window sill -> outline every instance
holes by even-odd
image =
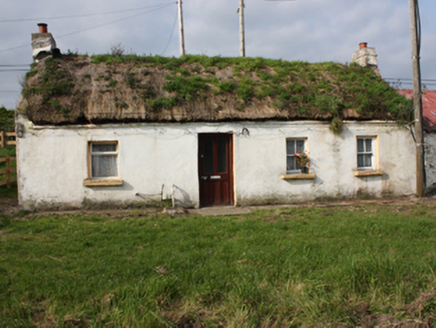
[[[284,180],[312,180],[316,178],[316,174],[304,173],[300,173],[298,174],[291,174],[281,175],[281,179]]]
[[[354,176],[357,177],[363,177],[376,176],[380,176],[384,175],[384,171],[380,170],[364,170],[358,171],[360,170],[355,170],[354,172]]]
[[[117,186],[122,186],[123,184],[123,180],[116,178],[110,178],[108,179],[87,179],[83,181],[83,185],[86,187],[98,187]]]

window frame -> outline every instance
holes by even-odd
[[[110,140],[108,141],[88,141],[87,148],[87,179],[84,180],[84,186],[89,187],[119,186],[123,185],[123,180],[120,179],[120,171],[119,160],[120,148],[118,140]],[[116,176],[99,177],[93,176],[92,167],[92,156],[107,156],[112,155],[116,156]],[[116,151],[106,152],[92,152],[92,145],[101,145],[104,144],[116,144]]]
[[[88,179],[97,180],[106,179],[119,178],[119,145],[118,141],[114,140],[116,141],[88,141]],[[92,157],[95,156],[109,156],[107,155],[112,155],[116,156],[116,167],[117,175],[115,176],[111,176],[99,177],[93,176],[92,167]],[[115,144],[116,146],[116,151],[110,152],[93,152],[92,150],[92,146],[95,145],[104,145],[106,144]]]
[[[378,168],[378,140],[377,136],[356,136],[356,163],[357,171],[368,171],[377,170]],[[369,156],[367,155],[371,155],[371,166],[359,166],[359,156]],[[359,152],[359,140],[363,140],[364,150],[364,151]],[[366,146],[366,140],[371,140],[371,151],[367,151]]]
[[[294,138],[296,137],[292,137],[290,138],[286,138],[286,175],[299,174],[301,173],[301,168],[297,162],[296,161],[295,163],[295,169],[293,170],[288,170],[288,160],[289,158],[293,158],[296,160],[295,158],[296,156],[294,155],[296,152],[292,154],[288,154],[288,142],[290,141],[294,141],[294,148],[297,152],[297,141],[303,141],[304,143],[303,151],[308,153],[308,138],[306,137],[300,137]],[[309,163],[308,170],[309,170],[310,165]]]

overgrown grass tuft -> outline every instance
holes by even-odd
[[[384,313],[407,319],[436,317],[434,299],[428,300],[416,314],[406,314],[407,306],[422,293],[435,288],[436,252],[436,207],[418,206],[400,211],[385,209],[377,204],[356,209],[280,209],[259,211],[240,217],[181,217],[173,219],[163,215],[134,213],[118,217],[75,214],[30,215],[19,218],[10,217],[0,220],[0,302],[2,310],[0,326],[56,325],[61,326],[176,326],[184,322],[197,322],[209,326],[314,326],[361,325],[364,316],[374,313]]]

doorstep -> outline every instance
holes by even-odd
[[[252,212],[252,209],[244,207],[224,206],[220,206],[222,207],[207,207],[196,209],[189,210],[190,214],[196,215],[207,216],[226,216],[241,215],[248,214]]]

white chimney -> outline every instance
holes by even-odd
[[[43,59],[47,57],[52,55],[54,50],[56,49],[56,43],[51,33],[48,33],[47,24],[43,23],[38,24],[39,29],[39,33],[32,33],[32,38],[33,58],[36,63]]]
[[[367,67],[372,68],[380,77],[380,74],[378,68],[377,54],[375,48],[373,48],[367,47],[367,42],[363,42],[359,44],[360,49],[357,51],[353,53],[351,62],[355,62],[361,66],[363,67]]]

